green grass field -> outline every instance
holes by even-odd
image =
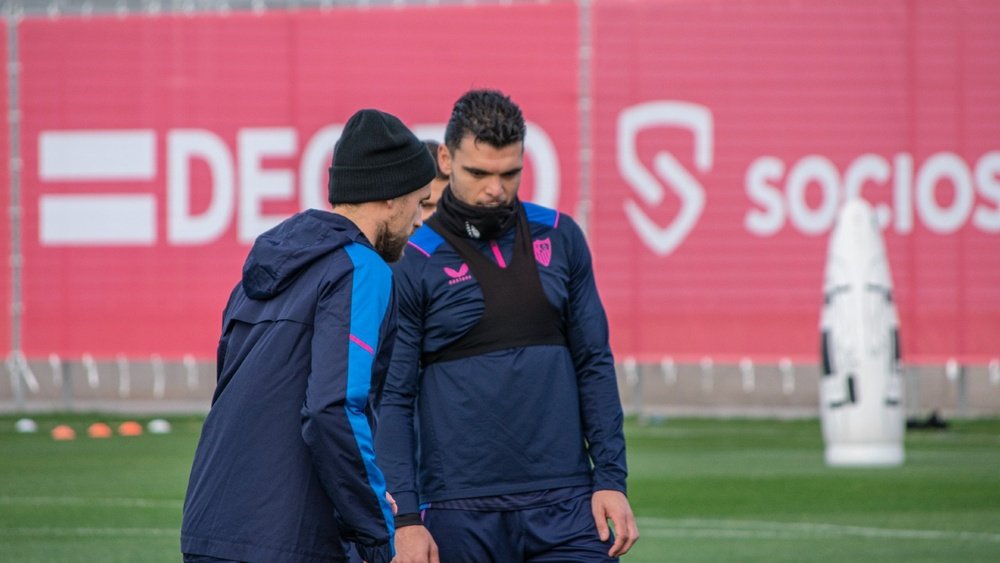
[[[907,436],[905,466],[891,469],[833,469],[823,466],[819,421],[729,420],[675,420],[647,425],[629,424],[630,495],[643,537],[624,562],[709,561],[991,561],[1000,561],[1000,419],[954,422],[946,431],[911,431]],[[115,426],[124,419],[116,415],[38,415],[39,434],[17,434],[14,430],[15,416],[0,416],[0,561],[23,562],[113,561],[128,562],[179,561],[178,534],[183,493],[201,422],[199,417],[167,417],[175,430],[170,434],[96,440],[85,437],[86,426],[100,420]],[[58,423],[70,424],[79,434],[75,441],[55,442],[48,433]]]

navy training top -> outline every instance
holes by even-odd
[[[399,304],[399,332],[380,410],[380,429],[376,442],[379,461],[402,515],[417,512],[421,503],[504,495],[580,486],[625,492],[626,467],[622,412],[608,337],[607,320],[596,289],[589,250],[581,230],[572,219],[553,210],[525,202],[532,240],[532,247],[544,293],[563,319],[567,344],[522,346],[421,366],[420,357],[439,351],[456,341],[476,324],[484,312],[483,294],[470,269],[455,249],[427,225],[415,232],[403,260],[393,266]],[[484,255],[502,267],[511,260],[515,235],[513,228],[495,241],[470,241]]]

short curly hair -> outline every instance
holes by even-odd
[[[471,134],[476,142],[484,142],[496,148],[502,148],[524,140],[526,132],[526,126],[521,110],[509,97],[497,90],[481,89],[467,92],[455,102],[445,133],[445,145],[453,152],[457,149],[465,136]]]

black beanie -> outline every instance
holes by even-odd
[[[363,109],[354,114],[348,121],[334,149],[328,187],[328,199],[331,204],[352,203],[391,199],[407,194],[425,186],[433,180],[436,174],[434,161],[424,144],[396,116],[374,109]]]

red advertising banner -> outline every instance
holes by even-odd
[[[578,200],[578,43],[575,4],[558,2],[544,5],[346,9],[226,15],[24,20],[18,36],[23,74],[24,238],[24,351],[29,355],[145,355],[213,357],[222,309],[254,236],[301,208],[325,206],[326,167],[343,123],[357,109],[374,106],[396,114],[422,137],[441,138],[453,102],[470,87],[494,87],[507,92],[524,108],[529,123],[523,196],[545,204],[573,210]]]
[[[594,212],[591,232],[599,283],[609,312],[616,353],[654,360],[663,357],[789,357],[815,361],[827,241],[839,207],[849,194],[860,194],[874,206],[886,241],[900,318],[904,360],[937,361],[950,357],[980,362],[1000,355],[1000,96],[1000,5],[986,0],[955,3],[917,2],[671,1],[594,3]]]
[[[8,111],[8,72],[2,72],[0,78],[0,108],[3,108],[3,115],[0,119],[0,169],[0,202],[0,257],[0,297],[0,356],[6,357],[12,346],[10,329],[12,325],[11,310],[10,306],[12,297],[10,261],[9,259],[11,247],[10,237],[11,233],[10,196],[11,191],[10,172],[8,167],[10,153]],[[0,17],[0,60],[6,64],[8,54],[7,45],[7,20]]]

